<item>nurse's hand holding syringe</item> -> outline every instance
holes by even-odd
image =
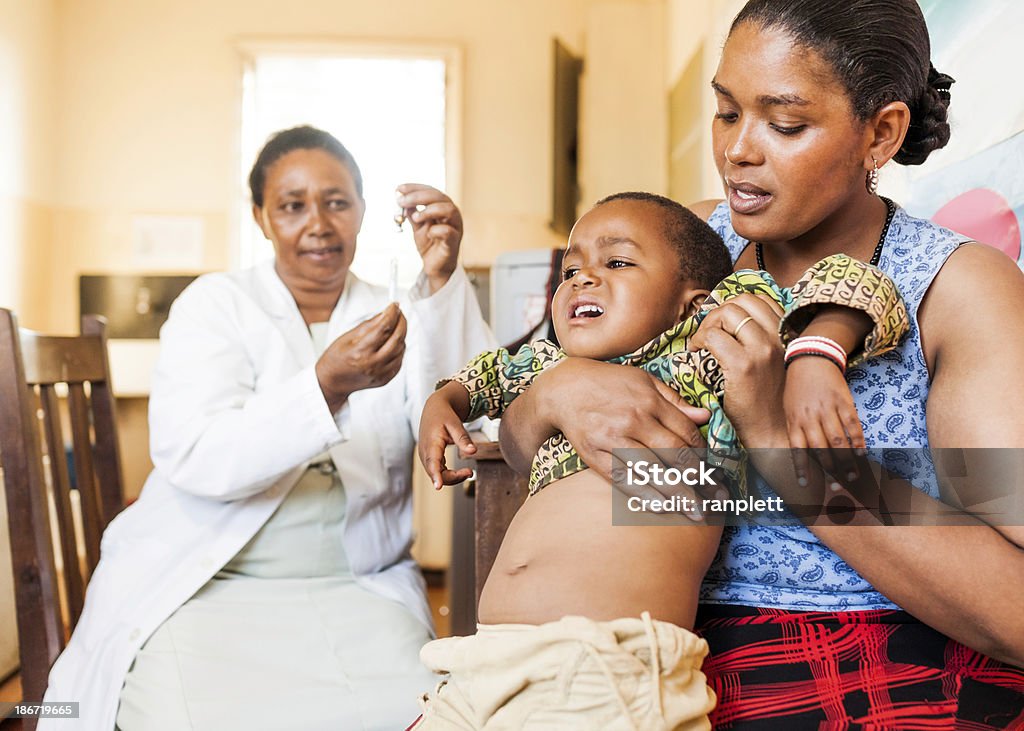
[[[331,413],[335,413],[355,391],[382,386],[394,378],[401,366],[405,350],[405,340],[407,321],[396,303],[392,302],[379,314],[359,324],[333,341],[327,348],[316,364],[316,374],[319,384]]]
[[[416,245],[422,259],[424,271],[432,293],[442,288],[456,268],[463,230],[462,218],[458,209],[448,196],[435,188],[420,184],[402,184],[397,187],[398,203],[405,217],[412,225]],[[396,224],[400,224],[400,215],[395,217]]]
[[[390,303],[381,313],[361,323],[332,342],[315,365],[317,378],[331,412],[336,412],[355,391],[384,385],[398,374],[404,353],[407,323],[397,304],[397,266],[391,265],[389,295]],[[456,267],[462,235],[462,220],[460,212],[448,196],[435,188],[420,184],[402,184],[397,189],[401,214],[395,217],[395,223],[401,226],[403,216],[411,223],[416,245],[423,262],[423,268],[432,294],[443,287]]]

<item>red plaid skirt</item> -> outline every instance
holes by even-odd
[[[1024,670],[994,660],[948,638],[901,611],[796,612],[730,605],[701,605],[697,620],[697,632],[706,638],[712,651],[702,667],[719,700],[710,718],[715,728],[747,731],[861,729],[982,731],[992,729],[1024,729]]]

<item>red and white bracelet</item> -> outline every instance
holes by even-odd
[[[841,372],[845,373],[848,357],[844,348],[837,342],[829,338],[821,336],[801,336],[791,341],[785,350],[784,362],[787,367],[795,359],[806,356],[824,357],[838,366]]]

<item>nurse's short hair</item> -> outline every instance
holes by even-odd
[[[268,140],[258,155],[249,176],[249,185],[253,204],[259,208],[263,208],[267,171],[272,164],[285,155],[295,150],[306,149],[322,149],[329,153],[345,165],[352,177],[359,197],[363,197],[363,183],[361,173],[355,159],[343,144],[328,132],[309,125],[303,125],[275,132]]]

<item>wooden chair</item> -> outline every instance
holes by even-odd
[[[505,462],[497,442],[477,442],[478,452],[472,457],[476,460],[475,501],[475,569],[476,602],[478,605],[481,592],[511,520],[528,496],[528,478],[517,474]]]
[[[42,700],[49,670],[82,612],[86,584],[99,559],[100,539],[105,526],[123,507],[122,481],[103,318],[84,315],[80,337],[48,336],[18,329],[14,313],[0,308],[0,456],[8,511],[21,667],[22,697],[29,702]],[[72,511],[72,489],[79,495],[82,535],[77,537]],[[53,545],[58,545],[64,569],[58,576]],[[66,456],[65,424],[69,425],[71,470]],[[67,618],[62,616],[60,594],[66,598]],[[84,562],[79,559],[78,543],[84,545]],[[51,524],[56,526],[57,536],[51,534]],[[27,719],[23,728],[35,728]]]

